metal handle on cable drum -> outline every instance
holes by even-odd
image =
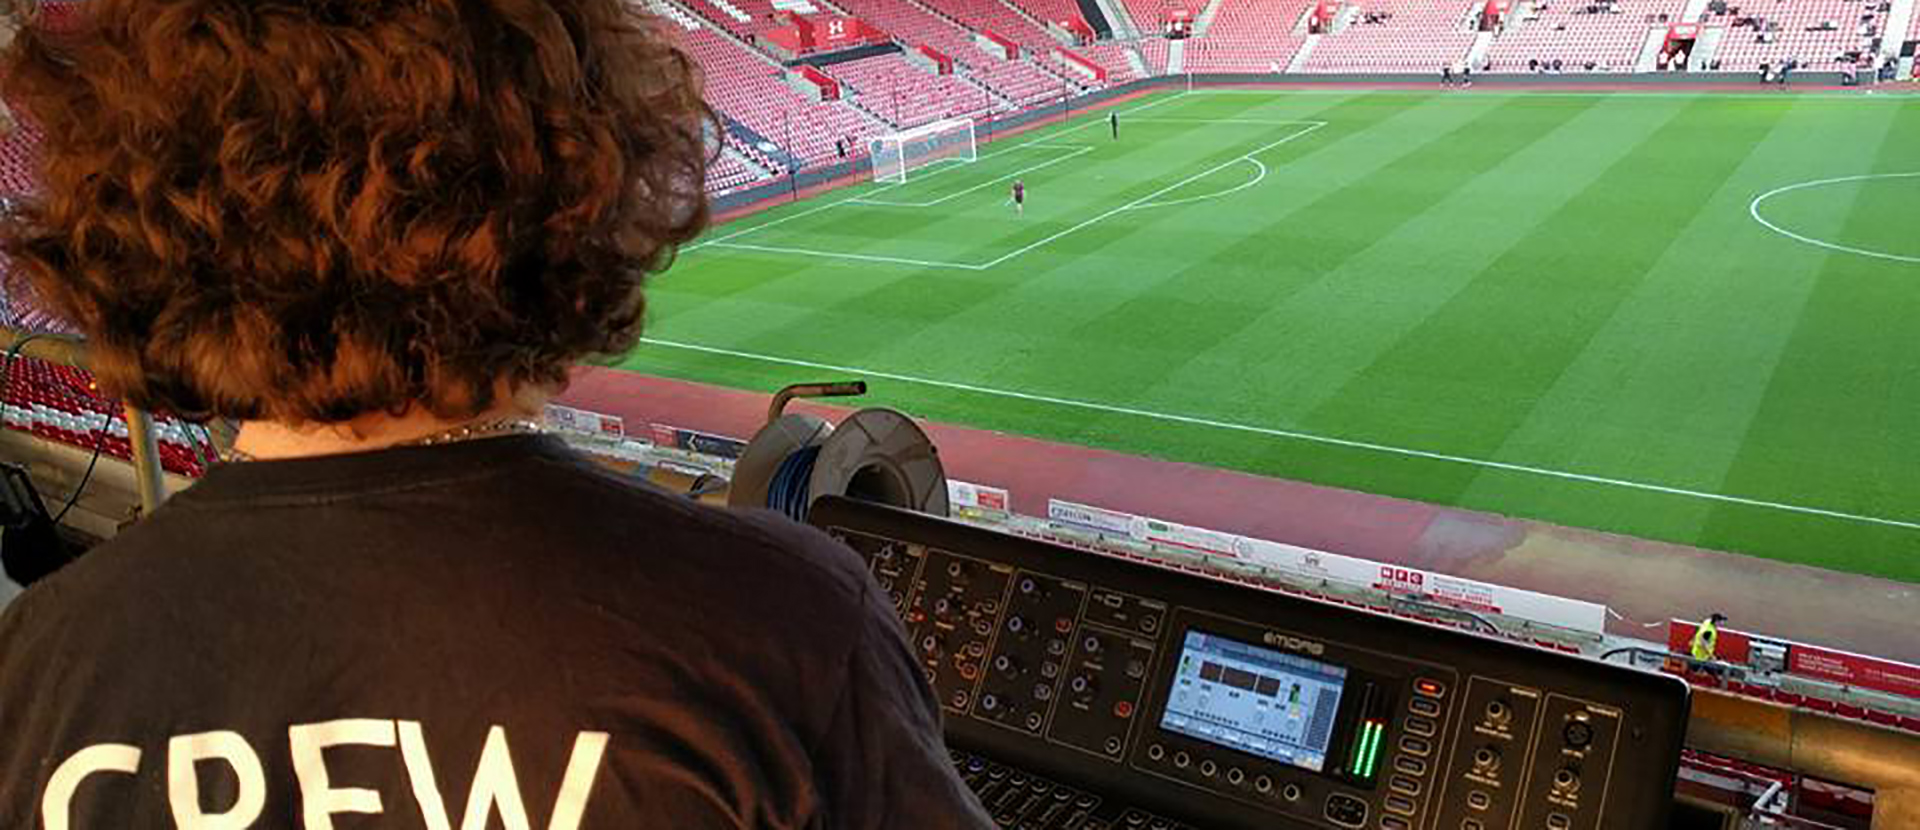
[[[755,435],[737,462],[728,501],[731,507],[767,507],[804,522],[813,501],[823,496],[840,495],[945,517],[948,512],[947,481],[937,451],[926,434],[910,417],[889,408],[870,408],[857,411],[842,421],[838,428],[820,416],[783,411],[792,398],[861,395],[867,390],[864,382],[830,384],[805,384],[787,387],[776,394],[770,406],[768,423]]]

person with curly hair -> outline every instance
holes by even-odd
[[[644,282],[705,226],[704,173],[713,123],[689,57],[625,0],[95,0],[63,7],[60,25],[32,7],[0,65],[6,99],[43,132],[40,191],[0,231],[18,286],[84,330],[102,389],[148,409],[242,422],[233,457],[158,511],[14,600],[0,622],[0,828],[429,828],[988,828],[992,824],[952,769],[939,730],[939,711],[887,599],[854,554],[821,534],[767,514],[719,512],[610,474],[539,431],[537,418],[577,362],[633,348],[644,316]]]

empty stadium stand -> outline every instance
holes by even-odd
[[[1477,34],[1468,25],[1476,4],[1465,2],[1435,2],[1431,0],[1370,0],[1359,6],[1363,14],[1385,15],[1383,22],[1366,23],[1363,17],[1324,36],[1305,64],[1306,72],[1399,73],[1438,73],[1442,66],[1464,60]]]
[[[1169,67],[1169,40],[1157,37],[1147,37],[1137,42],[1136,46],[1141,54],[1147,70],[1150,75],[1156,75],[1167,74],[1171,71]]]
[[[987,30],[1018,43],[1031,54],[1041,55],[1059,43],[1038,24],[1001,0],[945,0],[935,5],[940,12],[958,21],[969,30]],[[1036,63],[1052,78],[1056,86],[1065,85],[1083,88],[1088,85]]]
[[[1526,4],[1496,37],[1487,56],[1493,71],[1511,72],[1528,70],[1530,60],[1546,64],[1559,59],[1567,71],[1632,72],[1652,29],[1666,27],[1665,21],[1677,21],[1684,7],[1684,0],[1619,0],[1613,13],[1590,11],[1599,7],[1581,3],[1548,3]]]
[[[730,144],[709,166],[706,188],[709,193],[722,194],[747,187],[771,177],[767,172],[744,161],[736,150]]]
[[[1081,11],[1075,0],[1005,0],[1016,5],[1030,16],[1043,22],[1058,22],[1082,17]]]
[[[1126,14],[1130,17],[1135,28],[1143,35],[1161,32],[1163,23],[1174,10],[1181,10],[1196,15],[1205,4],[1200,0],[1126,0],[1122,5]]]
[[[751,40],[763,29],[775,25],[777,10],[772,0],[679,0],[704,17],[723,26],[737,36]],[[782,8],[805,14],[817,13],[825,10],[807,0],[782,0]]]
[[[1126,83],[1142,76],[1135,69],[1126,53],[1133,48],[1130,44],[1108,41],[1081,48],[1076,51],[1102,65],[1109,73],[1108,84]]]
[[[131,458],[132,449],[126,424],[118,407],[98,397],[92,388],[91,375],[81,370],[17,356],[6,367],[4,398],[4,426],[93,452],[98,442],[100,454],[125,460]],[[198,434],[198,429],[173,419],[156,419],[161,462],[166,471],[189,476],[202,476],[213,457],[211,448]]]
[[[1275,3],[1258,0],[1221,0],[1205,36],[1187,40],[1185,47],[1185,71],[1196,73],[1266,73],[1285,69],[1305,40],[1305,35],[1294,31],[1308,4],[1299,0]]]
[[[896,53],[831,65],[827,71],[853,90],[865,106],[902,129],[946,118],[984,115],[993,105],[985,92],[955,77],[937,75]]]
[[[1782,0],[1730,3],[1727,15],[1708,15],[1707,23],[1729,26],[1715,57],[1726,70],[1756,70],[1763,62],[1777,67],[1790,58],[1797,61],[1802,70],[1833,71],[1840,67],[1839,55],[1871,45],[1872,38],[1863,34],[1862,26],[1871,24],[1877,32],[1885,17],[1873,10],[1877,4],[1860,0]],[[1734,25],[1742,19],[1752,19],[1756,25]],[[1872,15],[1872,23],[1863,24],[1863,16]]]
[[[865,138],[891,129],[844,103],[811,101],[782,81],[783,67],[706,27],[681,33],[683,42],[699,63],[709,80],[705,91],[710,104],[726,115],[738,120],[768,139],[786,145],[786,150],[806,163],[828,162],[836,158],[835,140],[848,139],[861,146]]]
[[[1049,97],[1058,97],[1065,83],[1062,79],[1023,60],[1011,60],[991,55],[979,47],[970,31],[954,18],[941,16],[925,6],[901,0],[839,0],[837,4],[851,14],[879,27],[909,45],[928,45],[954,58],[957,64],[956,70],[987,86],[1001,99],[1000,103],[1008,107]]]

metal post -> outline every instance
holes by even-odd
[[[790,185],[790,200],[797,200],[797,185],[798,159],[793,142],[792,125],[792,110],[783,110],[784,121],[785,145],[788,162],[788,167],[787,171]]]
[[[151,417],[145,412],[130,405],[124,409],[132,452],[132,458],[142,509],[142,516],[151,515],[165,499],[163,479],[163,469],[160,459],[156,431]]]

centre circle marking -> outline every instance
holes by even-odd
[[[1801,242],[1830,250],[1887,260],[1911,263],[1920,263],[1920,256],[1899,254],[1845,245],[1803,235],[1779,226],[1762,215],[1760,208],[1763,203],[1776,196],[1800,190],[1850,182],[1905,178],[1920,178],[1920,172],[1864,174],[1815,180],[1792,184],[1773,189],[1754,198],[1749,204],[1749,212],[1753,219],[1774,232]]]

